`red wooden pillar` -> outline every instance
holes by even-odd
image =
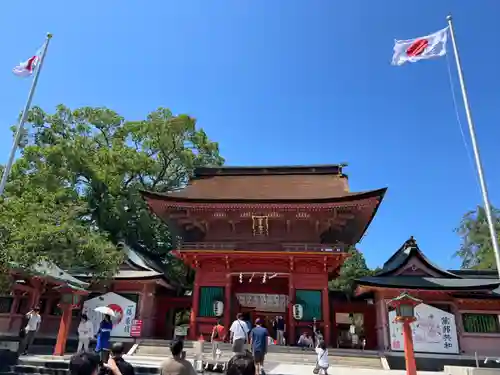
[[[329,296],[329,292],[327,287],[325,287],[322,291],[322,311],[324,326],[324,333],[323,331],[324,338],[326,345],[332,345],[331,340],[331,320],[330,313]]]
[[[69,334],[72,317],[72,304],[65,304],[60,305],[62,312],[62,316],[60,322],[59,330],[58,332],[57,339],[54,351],[54,356],[62,356],[65,354],[67,339]]]
[[[58,305],[62,312],[56,344],[54,350],[54,356],[62,356],[65,354],[67,339],[70,331],[72,319],[72,310],[78,307],[81,300],[82,296],[89,293],[83,290],[76,290],[68,285],[63,285],[55,288],[61,293],[61,303]]]
[[[14,299],[10,310],[9,319],[8,331],[10,331],[13,325],[14,321],[14,316],[16,313],[18,309],[18,307],[20,303],[20,297],[18,293],[17,295],[14,289],[13,291],[13,297]]]
[[[332,310],[330,311],[331,317],[330,315],[331,323],[331,331],[330,329],[331,335],[331,341],[332,341],[330,345],[335,348],[338,348],[339,344],[338,335],[339,337],[338,326],[336,319],[336,306],[334,305]]]
[[[296,343],[295,334],[295,320],[293,316],[293,309],[292,307],[295,302],[295,291],[293,279],[293,273],[290,273],[289,278],[289,297],[288,320],[288,342],[287,340],[288,345],[293,345]]]
[[[139,319],[143,321],[142,332],[142,337],[151,337],[153,329],[152,318],[154,313],[155,297],[155,284],[144,284],[140,297],[139,302]]]
[[[31,292],[30,291],[29,309],[32,309],[33,307],[37,306],[40,300],[41,291],[42,287],[42,283],[38,278],[34,278],[30,281],[33,286],[33,288]],[[45,313],[42,311],[40,311],[40,313]]]
[[[230,273],[227,273],[226,276],[225,292],[224,307],[224,320],[223,324],[226,331],[227,332],[229,332],[229,330],[231,322],[231,312],[232,290],[232,277]]]
[[[410,324],[411,324],[412,320],[408,319],[404,319],[402,323],[403,323],[403,328],[405,355],[405,359],[406,365],[407,375],[417,375],[416,362],[415,363],[414,348],[413,343],[412,332]]]
[[[198,269],[196,271],[195,280],[193,288],[193,292],[192,307],[190,318],[190,323],[188,337],[192,340],[197,339],[197,329],[196,320],[199,313],[199,309],[200,287],[200,282],[202,270]]]

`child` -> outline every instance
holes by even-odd
[[[317,346],[315,350],[317,354],[317,363],[315,368],[313,371],[314,374],[319,374],[320,370],[322,370],[324,375],[328,375],[327,370],[329,366],[328,359],[328,353],[325,342],[324,341],[320,341]]]

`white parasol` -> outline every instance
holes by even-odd
[[[100,306],[96,308],[95,307],[94,311],[97,312],[101,313],[105,315],[108,315],[112,317],[116,317],[116,315],[115,311],[110,308],[106,306]]]

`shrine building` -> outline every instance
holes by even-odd
[[[375,275],[357,280],[359,297],[369,297],[375,308],[376,321],[375,326],[377,349],[386,352],[403,352],[401,324],[394,321],[395,313],[388,308],[388,302],[405,291],[423,302],[415,308],[417,320],[413,325],[414,350],[419,353],[460,354],[500,357],[500,323],[499,319],[500,307],[500,281],[496,270],[446,270],[432,263],[419,248],[415,239],[411,237],[384,263],[382,270]]]
[[[12,268],[13,285],[10,294],[0,295],[0,343],[16,343],[26,313],[34,306],[40,306],[42,323],[35,342],[58,355],[65,352],[67,339],[74,343],[81,312],[87,313],[97,329],[101,316],[94,312],[96,306],[108,306],[118,313],[111,334],[114,339],[132,342],[139,337],[145,342],[148,338],[167,339],[187,333],[189,339],[196,339],[202,334],[207,340],[218,318],[227,328],[240,311],[251,323],[259,316],[269,328],[274,317],[283,316],[286,323],[285,335],[288,344],[294,345],[301,334],[316,324],[330,348],[351,348],[351,328],[366,341],[366,348],[383,353],[390,360],[403,350],[402,330],[388,306],[390,300],[405,292],[422,301],[415,309],[417,319],[413,326],[414,349],[418,353],[458,355],[500,356],[500,281],[496,271],[474,270],[446,270],[432,263],[422,252],[412,236],[385,263],[377,274],[357,280],[356,296],[347,298],[346,294],[328,290],[328,281],[336,278],[351,246],[357,244],[364,235],[384,196],[386,189],[354,193],[349,191],[347,176],[343,172],[345,165],[270,167],[232,167],[198,168],[185,188],[167,193],[141,192],[152,212],[164,220],[175,242],[173,254],[196,271],[193,290],[188,292],[167,277],[164,260],[156,257],[143,248],[133,248],[120,244],[125,259],[113,279],[105,283],[91,283],[91,275],[63,270],[53,264],[40,263],[31,274]],[[141,321],[141,330],[134,335],[134,322]],[[301,306],[302,312],[298,317],[293,306]]]
[[[361,239],[381,203],[386,188],[358,193],[349,191],[348,178],[343,172],[343,165],[320,165],[314,166],[260,167],[232,167],[198,168],[186,188],[163,194],[143,191],[143,196],[152,211],[166,222],[170,231],[177,239],[175,255],[196,271],[192,300],[192,310],[189,328],[189,338],[210,333],[217,319],[213,306],[215,302],[223,302],[223,324],[228,327],[238,312],[247,313],[249,322],[260,316],[268,325],[275,316],[283,316],[286,322],[287,342],[294,343],[300,334],[314,323],[324,334],[325,342],[332,344],[332,325],[328,286],[328,281],[334,278],[347,256],[347,249]],[[294,319],[291,307],[296,304],[303,306],[303,316],[301,320]]]

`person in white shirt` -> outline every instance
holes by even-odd
[[[245,349],[245,345],[248,341],[248,336],[249,330],[248,326],[244,320],[243,314],[239,313],[236,320],[232,324],[230,328],[230,341],[232,344],[232,350],[234,354],[240,353],[244,353]]]
[[[328,351],[326,347],[326,345],[324,341],[320,341],[317,346],[315,350],[317,354],[317,361],[316,366],[313,372],[315,374],[319,374],[320,370],[321,372],[322,370],[324,375],[328,375],[327,370],[329,366],[328,357]]]
[[[29,348],[33,344],[35,337],[36,333],[39,329],[42,321],[40,314],[40,309],[37,307],[35,307],[27,313],[26,317],[28,320],[27,324],[24,329],[25,335],[21,343],[19,348],[19,352],[22,355],[27,355]]]
[[[78,346],[77,353],[84,352],[89,352],[89,347],[90,340],[94,335],[94,327],[92,322],[88,320],[88,316],[86,314],[82,314],[82,319],[78,327]]]

